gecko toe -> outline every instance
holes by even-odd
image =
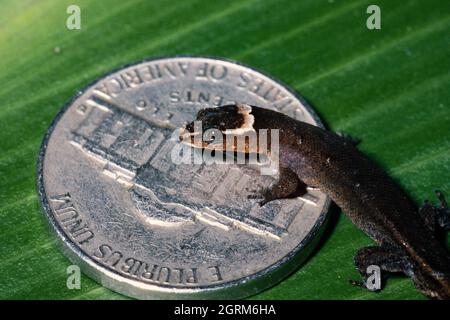
[[[448,203],[446,201],[444,194],[439,190],[435,190],[435,193],[440,203],[440,207],[444,209],[449,209]]]
[[[259,205],[261,208],[263,206],[272,200],[271,197],[270,190],[266,188],[260,188],[262,189],[254,190],[250,191],[250,192],[247,196],[248,199],[252,200],[256,200],[256,201]]]
[[[445,242],[445,236],[440,231],[450,231],[450,209],[446,200],[443,192],[439,190],[434,190],[439,203],[438,205],[434,205],[427,200],[425,200],[419,211],[419,215],[420,214],[425,224],[433,233],[437,233],[438,238],[442,238]],[[435,228],[438,226],[442,229],[441,230]]]

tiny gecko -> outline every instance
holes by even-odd
[[[430,297],[440,299],[450,299],[450,256],[445,244],[437,237],[437,232],[450,229],[450,210],[441,191],[435,191],[440,202],[439,206],[432,205],[427,200],[419,210],[398,184],[393,181],[379,166],[358,150],[351,140],[340,135],[292,118],[281,113],[268,109],[242,104],[203,109],[198,112],[196,121],[202,121],[202,132],[195,132],[194,122],[189,123],[180,131],[180,140],[194,147],[206,149],[212,145],[212,141],[193,139],[196,135],[210,129],[217,129],[226,136],[233,136],[245,134],[250,130],[257,132],[261,129],[279,129],[279,179],[269,188],[255,192],[256,198],[261,197],[261,205],[273,200],[297,197],[307,186],[318,188],[329,196],[347,215],[355,225],[376,241],[379,245],[362,248],[355,254],[355,265],[363,277],[367,279],[366,270],[369,265],[377,265],[382,270],[389,273],[401,272],[412,278],[415,285],[422,293]],[[258,150],[250,150],[247,145],[243,150],[237,150],[235,145],[233,152],[262,152]],[[267,156],[271,154],[269,145]],[[213,149],[219,149],[217,143]],[[227,145],[223,141],[223,149]]]

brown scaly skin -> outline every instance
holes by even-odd
[[[370,247],[359,250],[355,258],[355,263],[360,273],[365,277],[367,265],[377,265],[383,270],[389,272],[402,272],[411,277],[417,288],[430,297],[440,299],[450,299],[450,256],[444,244],[438,241],[435,231],[437,223],[445,228],[449,227],[450,212],[442,194],[437,192],[442,205],[438,208],[427,203],[419,211],[402,189],[373,162],[364,155],[348,140],[336,134],[296,120],[277,112],[252,106],[251,113],[254,118],[253,128],[258,132],[259,129],[279,129],[279,157],[281,172],[279,180],[271,189],[263,191],[264,203],[276,199],[293,197],[304,184],[319,188],[333,199],[336,204],[347,214],[354,224],[379,244],[379,247]],[[218,108],[205,109],[200,112],[197,119],[203,121],[207,128],[219,128],[236,129],[236,125],[243,122],[242,113],[238,112],[238,106],[231,105]]]

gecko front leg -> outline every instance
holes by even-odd
[[[247,197],[250,199],[262,199],[259,201],[260,207],[271,201],[278,199],[284,199],[295,198],[304,195],[306,192],[306,186],[291,169],[284,167],[280,167],[279,179],[273,184],[270,187],[252,191],[252,194]]]

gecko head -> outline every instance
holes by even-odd
[[[210,149],[226,152],[243,152],[248,153],[253,152],[257,152],[257,143],[252,143],[250,137],[254,135],[256,141],[256,135],[253,127],[254,121],[254,117],[251,113],[252,107],[245,104],[238,104],[234,105],[227,105],[215,108],[206,108],[199,111],[195,120],[187,124],[185,127],[180,129],[179,136],[179,140],[195,148]]]

